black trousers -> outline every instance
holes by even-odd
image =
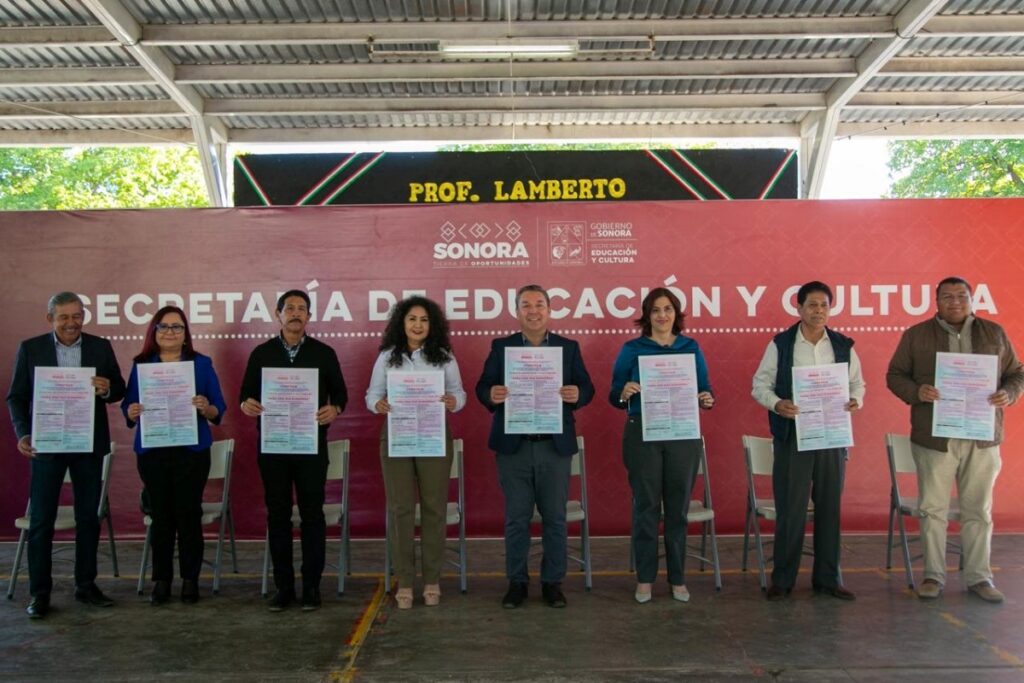
[[[809,499],[814,502],[813,536],[814,556],[812,583],[813,587],[828,588],[839,586],[840,532],[840,511],[847,453],[845,449],[830,449],[798,452],[795,436],[784,441],[774,440],[773,490],[777,514],[774,538],[772,584],[790,590],[795,583],[801,560]]]
[[[325,564],[326,540],[326,525],[323,510],[328,459],[325,444],[321,444],[320,452],[315,455],[262,454],[257,459],[264,487],[269,541],[275,585],[278,591],[293,591],[295,576],[293,562],[291,517],[294,491],[301,519],[302,575],[304,589],[318,588]]]
[[[137,457],[137,469],[149,495],[152,521],[150,528],[152,555],[152,580],[170,582],[174,579],[173,562],[175,540],[177,537],[179,560],[179,572],[182,579],[197,581],[201,570],[204,547],[202,528],[202,497],[211,465],[210,450],[192,451],[182,447],[151,449]]]
[[[52,589],[52,546],[61,489],[66,472],[70,470],[74,497],[74,514],[76,523],[75,548],[75,586],[83,586],[93,583],[97,575],[97,551],[100,529],[98,513],[102,483],[102,458],[92,454],[61,454],[38,454],[31,462],[30,507],[30,526],[28,532],[28,554],[30,593],[34,596],[48,595]]]

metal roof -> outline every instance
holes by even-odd
[[[752,137],[800,138],[804,196],[817,196],[832,140],[847,135],[916,136],[1020,136],[1024,129],[1024,2],[1011,0],[419,0],[4,0],[0,5],[0,144],[149,143],[162,140],[198,144],[213,202],[223,204],[226,143],[617,138]],[[455,60],[442,54],[441,46],[484,42],[505,47],[529,42],[570,44],[575,51],[566,58]]]

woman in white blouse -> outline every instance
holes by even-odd
[[[381,432],[380,452],[391,532],[391,548],[398,588],[395,597],[399,610],[412,608],[415,575],[414,514],[418,490],[421,509],[421,547],[424,603],[429,606],[438,606],[441,594],[439,582],[443,562],[449,475],[453,455],[451,433],[446,428],[446,457],[388,457],[387,427],[386,423]],[[398,303],[392,309],[366,395],[366,406],[372,413],[385,414],[392,410],[387,398],[387,373],[394,371],[442,370],[444,374],[444,394],[437,397],[449,412],[456,412],[465,405],[466,395],[462,385],[459,370],[448,339],[448,323],[438,304],[422,296],[412,296]]]

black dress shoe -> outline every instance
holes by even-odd
[[[42,619],[47,615],[50,609],[50,598],[48,594],[33,596],[25,611],[31,619]]]
[[[93,606],[104,607],[110,607],[114,605],[114,601],[104,594],[93,582],[76,588],[74,596],[77,601]]]
[[[308,588],[304,587],[301,607],[302,611],[314,611],[320,608],[322,604],[321,594],[319,588]]]
[[[565,608],[567,604],[566,599],[561,589],[561,583],[542,583],[542,595],[544,600],[549,607],[556,608]]]
[[[790,591],[774,584],[769,587],[766,593],[766,599],[769,601],[777,601],[785,599],[789,595]]]
[[[278,590],[270,600],[268,604],[268,610],[272,612],[281,612],[287,608],[295,601],[296,597],[294,590]]]
[[[502,600],[502,606],[507,609],[512,609],[520,607],[528,594],[528,584],[517,582],[510,582],[508,590]]]
[[[186,604],[194,604],[198,602],[200,598],[198,584],[196,580],[183,579],[181,591],[181,601]]]
[[[851,591],[842,586],[827,587],[815,586],[813,589],[815,593],[830,596],[841,600],[852,601],[856,599],[855,594]]]
[[[171,591],[170,582],[161,580],[154,581],[154,585],[150,597],[150,604],[154,606],[159,606],[165,604],[169,601]]]

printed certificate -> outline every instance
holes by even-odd
[[[388,457],[444,457],[446,453],[445,430],[445,407],[441,399],[444,393],[444,371],[391,371],[387,373],[387,400],[391,407],[388,417]]]
[[[504,429],[506,434],[558,434],[562,432],[563,404],[559,391],[563,383],[562,347],[506,347],[505,352],[505,384],[510,392],[504,406]]]
[[[318,450],[318,425],[316,419],[318,395],[318,370],[314,368],[262,368],[262,392],[261,401],[264,411],[261,417],[261,436],[260,449],[262,453],[283,454],[316,454]]]
[[[850,401],[849,388],[850,380],[848,362],[823,365],[793,367],[793,402],[800,409],[796,418],[797,450],[802,451],[849,447],[854,445],[851,415],[844,407]]]
[[[89,367],[36,367],[34,377],[31,444],[39,453],[91,453],[93,449],[93,428],[95,417],[96,391],[91,382],[97,369]]]
[[[194,367],[194,361],[160,363],[144,363],[136,366],[139,391],[139,401],[143,407],[140,419],[141,444],[143,448],[157,448],[175,446],[190,446],[198,444],[198,416],[196,408],[191,402],[196,393]]]
[[[934,403],[932,430],[932,435],[938,437],[993,441],[995,432],[995,407],[988,402],[989,396],[996,392],[998,384],[998,358],[994,355],[937,352],[936,356],[935,385],[941,398]]]
[[[639,357],[640,394],[643,435],[643,441],[658,441],[701,438],[700,428],[697,377],[695,358],[693,354],[665,354]]]

